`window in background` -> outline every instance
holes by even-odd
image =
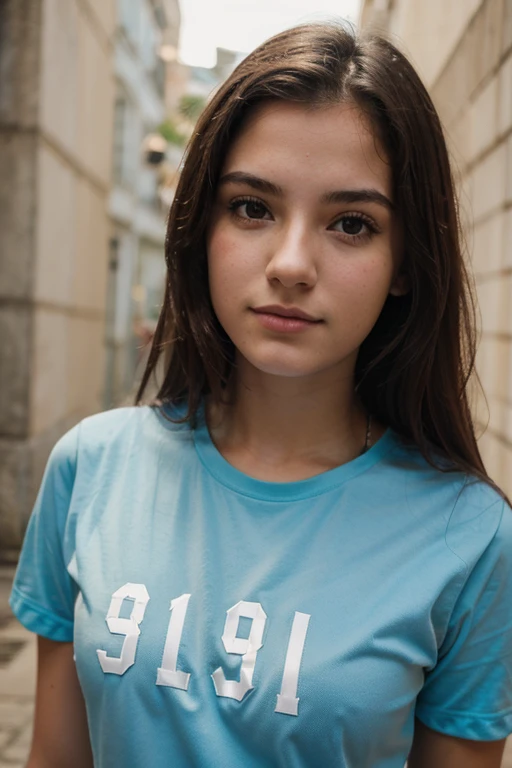
[[[114,166],[113,170],[114,180],[116,184],[131,188],[135,186],[140,157],[141,129],[139,115],[126,90],[122,85],[118,83],[114,114],[113,149],[113,160]]]

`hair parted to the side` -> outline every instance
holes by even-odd
[[[489,481],[476,442],[467,389],[475,358],[474,307],[462,253],[456,199],[448,155],[440,121],[428,93],[410,63],[392,43],[379,36],[358,36],[339,22],[301,25],[276,35],[251,53],[212,97],[199,120],[189,145],[169,218],[165,251],[168,274],[164,303],[137,398],[140,403],[152,374],[164,361],[162,382],[157,397],[161,403],[188,402],[187,418],[193,424],[202,399],[207,394],[220,398],[233,366],[234,348],[215,316],[209,294],[205,239],[219,175],[230,145],[252,107],[266,100],[281,100],[321,107],[353,101],[367,114],[392,166],[395,205],[403,227],[404,263],[410,289],[404,297],[389,297],[377,322],[359,351],[355,381],[361,400],[371,414],[417,446],[428,461],[435,464],[434,455],[443,456],[443,469],[460,470]]]

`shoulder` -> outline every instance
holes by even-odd
[[[492,487],[486,483],[473,478],[466,478],[465,482],[458,495],[449,519],[446,531],[446,544],[456,555],[469,565],[474,556],[483,554],[491,547],[494,551],[497,547],[503,549],[504,553],[512,553],[512,511],[502,496]]]
[[[117,408],[99,413],[86,418],[79,423],[80,440],[81,444],[92,443],[98,445],[120,439],[125,439],[132,435],[140,436],[154,432],[159,432],[164,428],[170,432],[182,431],[188,428],[185,424],[176,423],[166,417],[159,408],[148,406],[130,406]]]
[[[488,483],[462,472],[444,471],[428,463],[417,448],[398,441],[393,456],[393,465],[400,474],[400,486],[407,513],[422,530],[429,531],[436,537],[441,537],[447,550],[460,561],[461,565],[473,563],[491,543],[496,536],[510,536],[509,530],[512,519],[512,510],[499,492]]]
[[[192,439],[189,425],[185,423],[177,423],[171,418],[179,418],[179,413],[162,412],[159,408],[147,406],[134,406],[113,409],[87,417],[61,437],[52,450],[48,464],[50,468],[71,476],[75,474],[78,466],[105,460],[111,463],[118,457],[140,456],[142,454],[149,454],[163,443],[170,448],[174,445],[183,446],[183,442]]]
[[[80,444],[84,446],[100,446],[121,440],[126,441],[132,438],[143,439],[164,435],[168,438],[172,435],[184,435],[190,433],[190,426],[186,423],[180,423],[172,419],[179,419],[181,414],[179,410],[172,411],[151,406],[133,406],[131,407],[122,407],[99,413],[84,419],[79,425],[80,435]]]

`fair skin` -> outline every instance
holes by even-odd
[[[33,740],[27,768],[92,768],[93,764],[84,702],[73,658],[73,644],[57,642],[38,637],[38,667]]]
[[[271,481],[301,480],[347,462],[360,453],[366,430],[366,415],[354,392],[354,368],[358,349],[375,322],[389,293],[399,295],[408,289],[401,272],[401,232],[393,206],[391,170],[366,118],[352,105],[313,109],[285,103],[269,103],[255,110],[230,148],[222,173],[207,242],[211,297],[217,316],[237,349],[231,404],[220,407],[209,404],[208,417],[212,437],[227,460],[249,475]],[[40,639],[34,739],[28,768],[92,767],[84,704],[74,665],[72,645]],[[437,733],[417,722],[408,768],[499,768],[505,742],[474,742]],[[275,312],[258,310],[275,306],[301,309],[313,319],[309,322],[276,319]],[[378,439],[385,427],[375,424],[372,439]]]
[[[257,109],[231,148],[222,171],[216,204],[208,238],[210,289],[216,315],[237,349],[234,405],[220,413],[211,408],[210,425],[213,437],[224,456],[241,470],[265,480],[292,480],[305,478],[346,462],[361,453],[366,429],[366,415],[354,392],[354,369],[359,346],[371,330],[389,293],[400,294],[406,289],[400,273],[400,227],[393,213],[391,170],[363,114],[356,108],[344,105],[320,110],[273,102]],[[317,320],[300,333],[280,333],[262,326],[254,309],[270,305],[299,308]],[[380,436],[384,427],[375,423],[372,438]]]

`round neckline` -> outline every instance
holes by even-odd
[[[246,496],[266,501],[285,502],[307,499],[330,491],[372,467],[386,455],[395,441],[394,433],[390,428],[363,454],[346,463],[303,480],[282,482],[268,481],[255,478],[239,470],[225,459],[213,442],[205,418],[204,407],[198,414],[197,426],[193,431],[193,439],[197,455],[205,469],[220,483],[231,490]]]

